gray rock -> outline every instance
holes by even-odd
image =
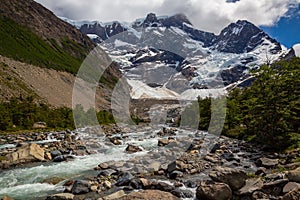
[[[106,196],[101,199],[105,200],[113,200],[118,199],[126,195],[124,191],[123,190],[119,190],[121,191],[118,191],[109,195]]]
[[[111,182],[106,180],[105,182],[104,180],[103,186],[109,189],[112,187],[112,183]]]
[[[300,184],[295,182],[289,182],[284,186],[283,190],[283,193],[287,193],[291,192],[291,191],[296,189],[300,189]]]
[[[265,177],[266,180],[274,180],[283,179],[284,178],[284,174],[280,173],[275,173],[273,174],[267,174]]]
[[[80,180],[76,180],[73,185],[71,191],[71,193],[76,195],[81,194],[85,194],[89,192],[90,192],[91,186],[91,185],[88,181]]]
[[[110,138],[111,143],[113,143],[115,145],[121,145],[122,144],[121,140],[120,140],[116,138]]]
[[[183,173],[180,171],[174,170],[176,171],[174,171],[169,174],[169,178],[171,179],[175,179],[181,177],[183,177]]]
[[[199,187],[198,187],[196,191],[196,195],[197,199],[202,200],[202,199],[213,200],[230,200],[232,196],[232,192],[230,188],[227,184],[223,183],[217,183],[209,181],[205,181],[207,182],[201,182]]]
[[[53,151],[51,153],[52,158],[54,158],[58,156],[61,156],[62,155],[61,151],[57,150]]]
[[[281,195],[282,191],[283,191],[283,187],[288,183],[288,179],[278,179],[280,180],[271,181],[273,182],[264,183],[262,190],[262,192],[263,192],[270,195],[277,196]]]
[[[262,176],[266,175],[266,168],[264,167],[259,167],[255,173],[255,175],[262,175]]]
[[[241,188],[237,193],[237,194],[241,196],[253,194],[252,193],[255,191],[261,190],[263,186],[263,181],[260,179],[250,179],[246,180],[246,185]]]
[[[73,200],[75,196],[73,194],[69,193],[62,193],[53,195],[47,197],[46,200]]]
[[[149,166],[148,169],[152,170],[156,172],[159,171],[160,167],[161,167],[161,163],[156,161],[152,162]]]
[[[260,191],[255,191],[254,193],[253,191],[252,198],[253,199],[257,200],[255,199],[261,199],[261,200],[265,199],[265,200],[269,199],[269,195],[266,194]]]
[[[286,194],[282,197],[282,200],[299,200],[300,198],[300,189],[295,189],[297,190],[292,190],[292,191]]]
[[[59,156],[54,157],[53,162],[62,162],[67,160],[67,157],[63,155],[59,155]]]
[[[121,200],[180,200],[180,199],[168,192],[166,192],[158,190],[140,190],[142,191],[133,192],[127,195],[117,199]]]
[[[174,189],[174,190],[169,193],[171,193],[177,197],[185,199],[183,198],[193,198],[194,196],[193,192],[189,190],[184,190],[177,188]]]
[[[175,142],[175,140],[173,139],[159,139],[158,142],[158,146],[165,146],[173,142]]]
[[[219,159],[215,157],[208,155],[204,157],[205,160],[212,163],[218,163],[219,161]]]
[[[261,167],[272,168],[276,167],[279,163],[278,159],[272,159],[264,157],[263,158],[259,158],[256,163],[257,165]]]
[[[243,187],[246,183],[247,175],[244,171],[236,169],[221,167],[217,167],[208,175],[210,176],[212,180],[219,182],[225,183],[229,185],[231,189],[236,190],[238,190]]]
[[[106,163],[100,163],[98,166],[103,170],[110,168],[108,167],[110,166]]]
[[[129,186],[133,188],[134,189],[140,189],[144,186],[142,186],[142,181],[141,183],[140,179],[134,179],[130,181]]]
[[[116,173],[118,171],[111,169],[105,169],[107,170],[103,170],[99,172],[98,176],[110,176]]]
[[[152,182],[146,187],[144,188],[147,189],[154,189],[163,191],[170,192],[174,190],[175,188],[172,186],[164,182],[158,182],[154,181]]]
[[[191,180],[187,180],[184,184],[187,188],[196,188],[197,187],[197,183],[196,182]]]
[[[175,170],[182,171],[186,171],[184,170],[188,167],[187,166],[184,162],[177,160],[169,164],[167,170],[169,173],[175,171]]]
[[[131,173],[127,172],[125,172],[117,181],[116,185],[118,186],[122,186],[129,185],[129,184],[134,177]]]
[[[289,181],[293,182],[297,182],[300,183],[300,167],[294,170],[292,170],[287,173],[287,178],[288,176]]]
[[[143,149],[137,146],[130,144],[126,147],[125,151],[131,153],[135,153],[143,150]]]

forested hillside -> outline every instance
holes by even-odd
[[[283,150],[289,147],[298,147],[300,128],[300,58],[294,58],[288,61],[283,61],[277,62],[271,65],[263,65],[259,70],[251,72],[256,78],[252,86],[242,89],[236,88],[230,92],[227,101],[227,112],[225,126],[223,132],[225,135],[256,142],[268,146],[273,150]],[[210,99],[200,99],[199,102],[201,115],[200,128],[204,130],[208,128],[211,108]]]

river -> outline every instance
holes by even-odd
[[[66,179],[73,179],[85,175],[95,173],[93,169],[95,167],[99,164],[104,162],[111,161],[129,160],[131,158],[138,156],[146,155],[148,151],[153,151],[157,146],[157,139],[152,136],[157,130],[153,130],[149,131],[145,131],[134,133],[126,133],[126,139],[123,145],[116,146],[108,145],[105,141],[105,137],[95,137],[94,135],[90,135],[83,131],[82,132],[78,131],[80,137],[88,142],[92,140],[97,142],[98,149],[94,149],[97,153],[85,156],[78,156],[73,160],[66,162],[57,163],[53,162],[43,163],[36,165],[29,166],[2,171],[0,175],[0,196],[7,195],[17,199],[26,199],[30,200],[39,199],[44,199],[47,195],[55,193],[62,192],[64,188],[62,186],[63,182],[56,185],[51,185],[43,182],[48,179],[58,177]],[[133,143],[139,146],[143,147],[144,151],[131,154],[126,153],[125,149],[129,143]],[[1,147],[0,148],[12,148],[16,146],[8,144]]]

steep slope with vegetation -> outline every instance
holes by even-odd
[[[249,140],[266,146],[271,150],[284,150],[287,148],[294,148],[298,147],[300,140],[300,89],[300,58],[294,58],[288,61],[280,61],[269,66],[267,65],[262,66],[258,71],[251,72],[257,77],[252,86],[242,89],[236,88],[230,92],[227,102],[227,110],[226,121],[223,133],[228,136]],[[207,129],[209,125],[210,113],[211,108],[210,99],[199,99],[200,112],[201,118],[199,129]]]
[[[284,149],[292,145],[297,145],[300,131],[300,75],[300,58],[295,58],[289,61],[283,61],[275,63],[270,66],[265,65],[255,72],[257,78],[251,87],[241,90],[237,89],[232,92],[229,99],[228,104],[227,134],[232,135],[236,135],[243,138],[247,137],[260,143],[269,145],[274,149]]]
[[[11,130],[32,128],[33,123],[37,121],[45,121],[49,127],[56,128],[74,128],[72,112],[71,113],[73,85],[76,77],[75,76],[80,66],[85,58],[96,45],[85,35],[71,25],[61,20],[50,11],[39,4],[32,0],[0,0],[0,98],[0,130]],[[103,74],[96,91],[96,110],[103,110],[99,114],[99,118],[101,123],[113,122],[108,111],[110,107],[109,99],[114,85],[120,76],[118,65],[112,63]],[[89,87],[83,89],[82,96],[83,98]]]
[[[40,37],[31,31],[27,28],[18,24],[12,20],[6,17],[0,16],[0,54],[20,61],[39,66],[70,72],[75,74],[78,69],[80,65],[82,60],[74,57],[57,44],[54,39],[49,39],[50,44],[45,41]],[[79,44],[78,46],[80,51]]]
[[[57,106],[70,106],[72,88],[75,77],[71,75],[75,75],[84,59],[95,46],[92,41],[73,26],[61,20],[50,11],[34,1],[30,0],[0,0],[0,51],[2,67],[1,73],[4,73],[6,78],[1,77],[1,100],[8,100],[9,97],[18,97],[20,94],[24,96],[36,94],[52,105]],[[118,67],[112,64],[104,74],[101,81],[98,98],[101,103],[99,107],[107,107],[108,103],[105,99],[109,99],[106,93],[110,92],[114,84],[120,75]],[[35,66],[57,70],[55,71],[47,71],[34,67]],[[14,60],[20,61],[21,63],[15,62]],[[71,74],[66,74],[62,72],[67,72]],[[12,73],[8,72],[15,71]]]
[[[35,34],[50,45],[55,50],[59,51],[62,49],[56,49],[58,46],[70,54],[77,59],[83,59],[89,52],[95,46],[89,38],[81,33],[74,27],[66,23],[55,16],[52,12],[45,8],[41,5],[32,0],[0,0],[0,13],[2,20],[7,18],[15,22],[23,28],[26,27],[26,31],[30,31]]]

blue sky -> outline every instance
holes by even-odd
[[[300,10],[298,6],[298,9],[294,11],[291,15],[287,17],[283,17],[274,25],[270,27],[266,26],[259,27],[282,44],[289,48],[293,46],[295,44],[300,43]]]

